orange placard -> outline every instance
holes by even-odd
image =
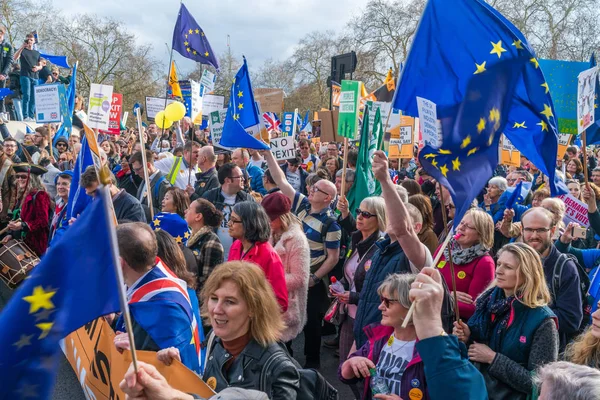
[[[508,166],[520,167],[520,160],[521,154],[504,135],[501,141],[501,145],[499,146],[500,152],[500,163]]]
[[[107,399],[124,399],[126,395],[120,390],[119,385],[131,363],[131,355],[127,350],[122,354],[118,352],[113,343],[115,334],[103,317],[90,322],[76,331],[68,335],[64,340],[63,350],[68,361],[78,377],[86,398]],[[179,362],[175,361],[168,367],[157,360],[155,352],[145,351],[136,351],[138,360],[154,365],[169,383],[173,387],[186,393],[195,393],[206,399],[215,394],[196,374]]]
[[[562,159],[564,156],[566,152],[566,150],[570,143],[571,139],[573,135],[569,134],[564,134],[560,133],[559,136],[558,148],[557,157],[558,159]]]
[[[400,116],[400,123],[390,129],[390,135],[388,153],[389,158],[413,158],[414,155],[413,142],[414,118],[405,116]]]

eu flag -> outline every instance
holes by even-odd
[[[600,80],[596,80],[596,84],[594,105],[595,109],[595,114],[594,123],[586,131],[586,145],[596,144],[600,143],[600,102],[598,98],[600,94]],[[590,69],[597,65],[594,53],[591,55],[590,62]]]
[[[57,354],[60,349],[58,342],[68,334],[96,318],[119,310],[118,282],[110,244],[111,225],[106,215],[103,197],[99,196],[79,219],[67,230],[62,238],[49,250],[16,292],[0,316],[0,399],[15,399],[26,398],[43,399],[50,398],[58,361]]]
[[[244,62],[235,77],[230,92],[230,99],[220,142],[220,145],[227,147],[238,147],[269,150],[269,146],[253,137],[246,129],[256,127],[260,124],[258,111],[254,97],[247,65],[245,57]]]
[[[183,3],[181,3],[178,18],[174,29],[172,43],[172,48],[184,57],[188,58],[200,63],[211,65],[218,70],[219,66],[217,59],[204,32],[187,9]]]
[[[84,129],[82,130],[81,143],[81,147],[73,169],[73,175],[67,208],[67,218],[69,219],[73,217],[77,218],[92,200],[92,198],[86,194],[85,189],[80,186],[80,178],[87,167],[94,165],[94,161],[91,149]]]
[[[512,209],[515,204],[522,203],[527,196],[532,186],[532,182],[521,181],[515,188],[513,188],[508,199],[505,204],[505,209]]]
[[[73,67],[73,70],[71,80],[66,90],[66,94],[67,110],[65,111],[67,115],[66,118],[63,118],[63,122],[56,134],[54,138],[53,143],[55,146],[59,137],[64,137],[68,138],[70,136],[72,129],[72,116],[74,111],[76,90],[77,68],[78,62],[76,62]]]
[[[468,83],[463,100],[454,106],[438,107],[438,116],[441,121],[443,138],[441,147],[436,149],[426,144],[419,154],[420,163],[429,174],[448,188],[456,208],[454,223],[455,229],[473,201],[484,187],[498,164],[498,145],[502,131],[506,124],[514,92],[524,66],[528,61],[528,57],[518,57],[497,63],[484,74],[474,75]]]
[[[467,94],[467,85],[472,77],[487,74],[494,65],[505,60],[526,57],[528,61],[517,83],[510,106],[507,123],[503,132],[514,145],[554,183],[556,157],[558,145],[558,133],[553,104],[548,87],[533,50],[521,32],[505,18],[482,0],[430,0],[424,11],[399,83],[393,107],[402,110],[408,115],[417,116],[416,96],[426,98],[442,108],[461,103]],[[554,195],[560,192],[553,183],[551,190]]]

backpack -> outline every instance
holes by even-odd
[[[561,285],[561,277],[564,266],[568,261],[572,261],[576,266],[577,272],[580,279],[580,293],[582,301],[583,315],[582,321],[578,333],[582,333],[589,324],[594,300],[588,293],[590,285],[590,280],[584,268],[579,263],[577,259],[574,255],[566,253],[561,253],[554,265],[552,280],[552,283],[550,289],[553,300],[556,298],[556,294]]]
[[[267,372],[271,366],[281,360],[289,359],[294,365],[298,371],[300,376],[300,386],[298,391],[297,400],[338,400],[338,392],[316,369],[302,369],[295,359],[291,357],[283,345],[279,344],[281,349],[270,356],[264,364],[260,374],[259,385],[259,390],[268,394],[267,381]]]

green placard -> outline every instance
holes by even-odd
[[[338,135],[353,140],[357,138],[359,112],[360,90],[362,82],[358,81],[343,80],[341,83],[341,88],[339,112],[338,127]]]

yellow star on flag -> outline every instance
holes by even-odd
[[[511,44],[516,47],[516,49],[522,50],[523,49],[522,42],[521,40],[516,40]]]
[[[461,164],[458,156],[456,159],[452,161],[453,169],[453,171],[460,171],[460,168]]]
[[[184,44],[186,47],[190,44],[189,43],[188,41],[185,41]]]
[[[442,149],[440,149],[439,148],[438,153],[444,155],[448,155],[452,154],[451,151]]]
[[[183,238],[182,237],[178,235],[179,236],[177,236],[174,238],[177,243],[182,243]]]
[[[239,110],[243,109],[243,103],[239,103],[238,105],[238,109],[241,109]]]
[[[549,92],[549,87],[547,83],[548,82],[544,82],[544,83],[540,85],[545,88],[545,94],[548,94]]]
[[[500,121],[500,113],[498,109],[496,108],[492,108],[489,113],[489,118],[490,122],[496,122],[496,123]]]
[[[13,343],[13,346],[16,346],[18,351],[19,350],[27,345],[31,345],[31,339],[32,339],[34,335],[26,335],[22,334],[17,342]]]
[[[447,176],[448,169],[445,163],[444,165],[440,167],[440,171],[444,177],[448,177]]]
[[[198,53],[196,52],[198,51],[194,50],[192,51],[193,55],[196,55]]]
[[[489,138],[487,144],[489,146],[491,146],[493,142],[494,138],[494,133],[492,133]]]
[[[469,151],[467,154],[467,156],[469,156],[476,153],[478,151],[478,147],[476,147],[470,150]]]
[[[500,58],[502,53],[508,51],[502,47],[502,42],[501,40],[497,43],[490,42],[492,43],[493,48],[490,54],[497,54],[499,59]]]
[[[235,112],[233,116],[234,120],[238,120],[239,118],[239,114],[235,114]]]
[[[39,337],[39,339],[43,339],[47,336],[51,329],[54,323],[52,322],[48,322],[46,323],[42,323],[34,325],[39,328],[42,332]]]
[[[549,120],[550,117],[554,117],[553,116],[552,110],[550,106],[546,104],[544,104],[544,110],[540,113],[544,115],[545,115],[548,120]]]
[[[485,130],[486,124],[486,120],[484,118],[480,118],[479,123],[477,125],[477,132],[480,133],[484,130]]]
[[[158,218],[154,220],[153,223],[155,227],[159,227],[160,225],[160,221]]]
[[[193,30],[191,29],[189,29],[188,33],[191,34],[193,34]]]
[[[437,166],[438,164],[436,160],[434,158],[431,162],[432,166],[436,168],[438,168]]]
[[[474,74],[479,74],[485,72],[486,70],[485,65],[486,67],[486,63],[485,61],[481,64],[474,63],[476,64],[476,72],[475,70]]]
[[[471,142],[471,139],[469,135],[468,134],[463,140],[460,147],[462,149],[466,148]]]
[[[36,286],[33,291],[32,295],[23,297],[23,300],[31,304],[29,314],[32,314],[42,308],[47,309],[51,309],[55,307],[50,299],[55,295],[56,291],[51,291],[45,292],[42,286]]]
[[[185,232],[184,237],[186,239],[188,239],[190,237],[190,233],[189,232]]]
[[[548,127],[545,121],[541,120],[540,123],[535,124],[541,126],[542,131],[548,131]]]
[[[426,154],[425,157],[424,155],[425,159],[434,158],[438,155],[432,153],[428,153],[430,154]]]
[[[191,50],[189,47],[187,48],[186,49],[188,53],[192,51]]]
[[[239,91],[237,95],[239,99],[240,98],[243,97],[243,92],[241,91]]]
[[[531,58],[530,61],[535,67],[536,69],[539,68],[539,63],[537,59],[535,58]]]
[[[525,129],[527,128],[525,124],[526,122],[527,121],[523,121],[522,123],[515,122],[513,128],[513,129],[516,128],[525,128]]]
[[[195,29],[195,33],[198,34],[200,33],[199,29]]]
[[[209,55],[209,52],[205,52],[204,55],[206,57],[210,56]]]

